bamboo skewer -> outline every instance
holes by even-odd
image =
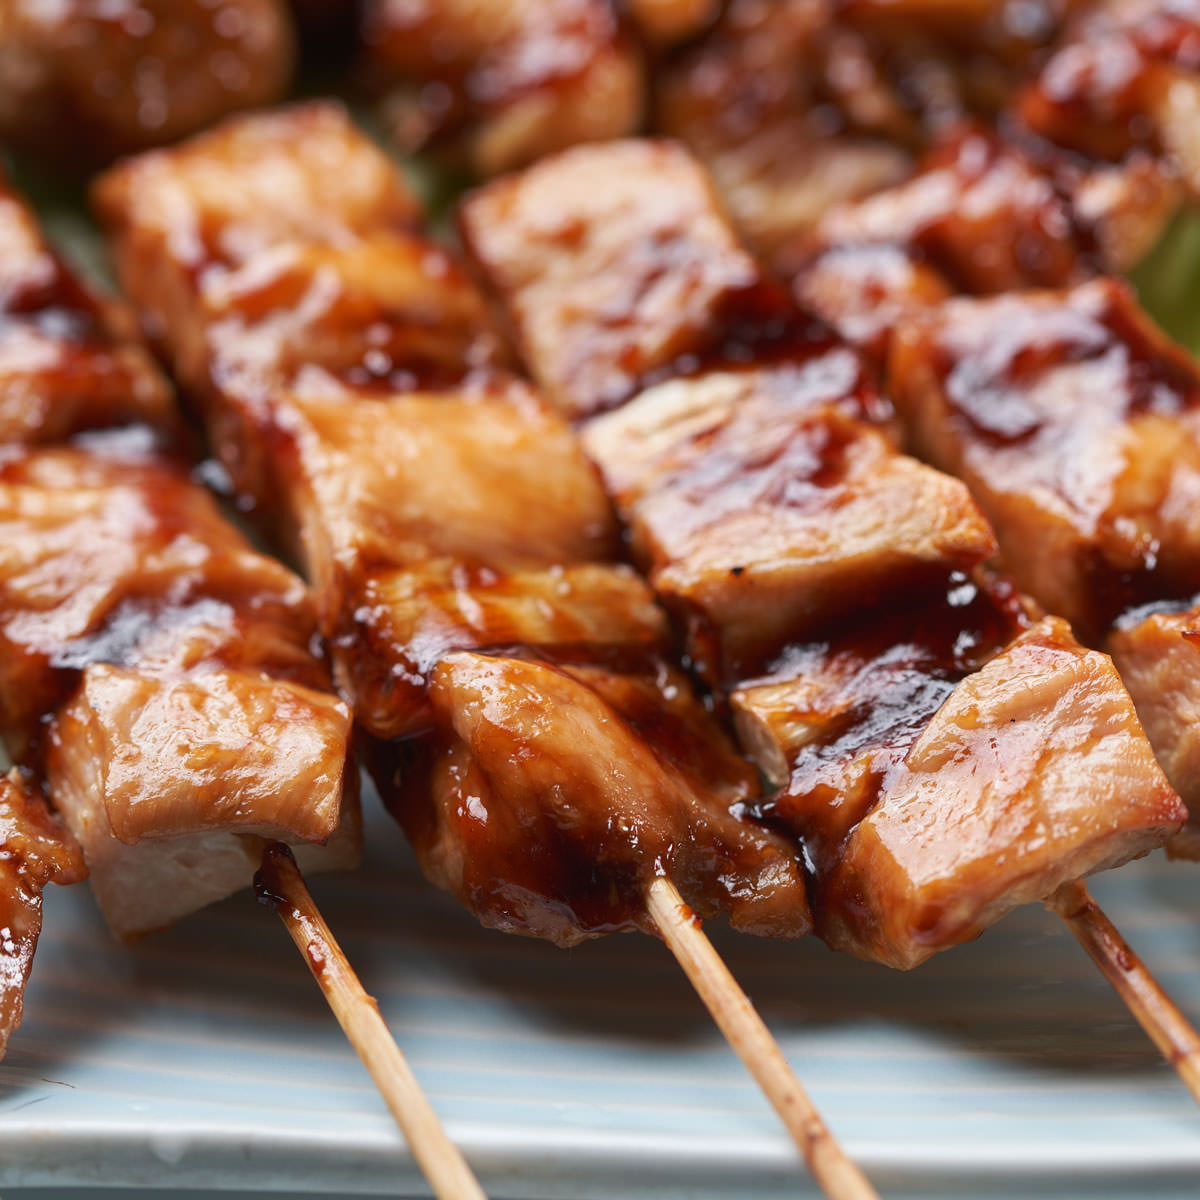
[[[843,1152],[788,1063],[772,1035],[702,930],[701,924],[669,878],[659,877],[652,882],[647,893],[647,908],[664,939],[720,1029],[770,1101],[802,1153],[816,1181],[830,1200],[879,1200],[878,1194],[863,1172]]]
[[[1129,1010],[1180,1077],[1196,1102],[1200,1105],[1200,1036],[1093,899],[1082,880],[1062,885],[1046,902],[1046,906],[1063,918],[1073,934],[1105,975]]]
[[[486,1200],[486,1196],[462,1155],[447,1134],[381,1016],[376,1001],[364,989],[310,895],[289,848],[276,841],[265,848],[260,869],[255,877],[255,893],[262,902],[275,908],[317,982],[338,1021],[380,1091],[418,1163],[439,1200]]]

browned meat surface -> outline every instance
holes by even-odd
[[[1022,585],[1050,611],[1069,618],[1087,640],[1096,640],[1123,609],[1155,599],[1189,596],[1200,589],[1200,384],[1195,364],[1148,321],[1124,284],[1104,279],[1067,292],[951,301],[901,329],[894,340],[889,372],[892,393],[906,423],[913,451],[965,480],[994,524],[1007,566]]]
[[[1189,809],[1188,824],[1167,846],[1171,854],[1200,860],[1200,610],[1191,605],[1179,609],[1169,608],[1164,611],[1136,611],[1121,620],[1108,639],[1106,647],[1134,701],[1139,716],[1167,776]]]
[[[84,429],[143,422],[166,432],[174,428],[175,414],[166,384],[143,350],[130,340],[131,322],[128,314],[86,292],[47,244],[29,207],[10,191],[0,175],[0,444],[56,442]]]
[[[293,54],[291,23],[282,0],[122,0],[101,4],[86,0],[45,3],[40,0],[0,0],[0,140],[76,171],[122,154],[178,139],[231,112],[279,99],[291,79]]]
[[[836,947],[903,968],[976,935],[1015,904],[1047,896],[1064,880],[1124,861],[1166,841],[1183,819],[1183,809],[1157,765],[1110,661],[1077,645],[1061,619],[1032,624],[1032,607],[1012,587],[977,574],[996,542],[963,485],[904,458],[846,402],[858,394],[859,369],[847,347],[815,333],[812,339],[745,340],[739,362],[662,355],[622,381],[636,395],[617,410],[590,418],[584,434],[657,590],[685,619],[689,654],[729,701],[744,747],[778,791],[749,810],[804,843],[818,932]],[[697,329],[717,304],[696,283],[738,276],[748,261],[696,170],[675,149],[628,144],[566,153],[468,200],[464,223],[477,260],[514,319],[531,363],[577,413],[594,413],[592,380],[606,377],[632,339],[614,313],[638,329],[637,305],[610,305],[608,272],[653,248],[663,309],[655,332]],[[630,198],[616,207],[623,220],[600,224],[591,187],[605,164]],[[986,186],[961,219],[952,236],[968,245],[970,220],[989,223]],[[984,412],[989,398],[973,390],[977,368],[962,387]],[[540,238],[523,258],[520,234],[531,224]],[[981,348],[1004,347],[1005,330]],[[783,324],[787,303],[772,300]]]
[[[794,365],[813,358],[815,376],[824,369],[814,361],[828,350],[836,353],[828,371],[842,382],[849,360],[821,325],[799,311],[737,240],[701,167],[684,149],[667,142],[627,141],[570,151],[485,187],[466,200],[460,215],[467,247],[492,289],[503,299],[530,371],[565,412],[579,418],[619,405],[649,383],[675,375],[774,359]],[[858,376],[843,386],[860,394],[863,412],[881,416],[887,411]]]
[[[522,165],[542,155],[581,142],[619,137],[632,132],[640,118],[643,100],[642,66],[637,52],[623,32],[609,0],[367,0],[363,20],[368,66],[385,97],[381,115],[404,151],[429,143],[451,143],[473,171],[486,175]]]
[[[81,853],[68,833],[51,817],[44,803],[36,797],[25,779],[14,770],[0,780],[0,974],[0,1059],[4,1054],[9,1040],[22,1018],[24,989],[30,972],[42,921],[42,892],[47,883],[74,884],[87,876]]]
[[[792,777],[763,815],[803,835],[814,865],[813,900],[816,929],[833,947],[907,969],[938,950],[972,938],[1013,907],[1048,896],[1063,882],[1123,863],[1163,843],[1178,828],[1187,812],[1158,767],[1126,692],[1106,656],[1080,648],[1062,620],[1044,619],[1003,649],[988,637],[964,655],[942,632],[919,627],[912,645],[902,635],[879,648],[872,633],[803,649],[793,719],[782,724]],[[741,702],[753,720],[760,700],[750,687]],[[769,695],[776,730],[783,701],[778,693]]]
[[[989,118],[1001,109],[1025,74],[1031,71],[1076,0],[938,3],[894,0],[731,0],[718,24],[696,46],[656,75],[655,128],[685,141],[710,170],[739,228],[758,250],[768,253],[814,226],[831,205],[861,197],[898,181],[909,171],[911,155],[973,113]]]
[[[786,642],[847,609],[868,610],[913,579],[986,560],[995,550],[993,534],[961,484],[896,454],[884,436],[845,415],[804,404],[804,391],[724,389],[723,404],[715,402],[723,376],[663,384],[591,425],[586,444],[607,477],[629,526],[634,551],[651,569],[651,580],[667,604],[686,619],[691,656],[712,683],[727,682],[753,670]],[[688,392],[706,392],[708,409],[686,402]],[[631,474],[638,482],[621,486]]]
[[[381,180],[393,168],[334,108],[310,109],[242,121],[176,150],[124,165],[100,182],[97,195],[130,292],[201,399],[223,457],[296,544],[319,593],[323,628],[331,638],[339,681],[354,701],[381,794],[402,815],[427,875],[455,891],[484,921],[569,943],[604,930],[645,925],[643,893],[663,850],[630,816],[661,795],[675,839],[692,822],[677,868],[700,908],[773,933],[803,933],[809,918],[794,853],[743,821],[734,806],[753,795],[755,780],[679,672],[666,665],[670,634],[648,587],[615,561],[621,550],[608,497],[561,414],[504,369],[483,300],[446,256],[405,228],[412,214],[361,204],[362,187],[351,189],[341,214],[336,175],[305,130],[315,124],[339,147],[338,167],[355,180]],[[229,145],[272,141],[262,169],[305,180],[306,197],[293,196],[284,229],[272,235],[256,206],[265,186],[251,162],[240,163],[236,185],[217,196],[206,192],[205,161],[227,159]],[[465,840],[453,830],[477,794],[458,790],[467,756],[492,777],[494,820]],[[541,861],[560,853],[591,866],[541,886],[528,879],[521,857]],[[178,246],[178,229],[206,229],[206,244],[237,248],[207,257],[199,275]],[[450,679],[448,664],[466,662],[497,678],[495,703]],[[508,732],[484,739],[477,722],[492,712]],[[594,889],[613,899],[613,919],[595,917]],[[513,903],[503,916],[488,897],[496,891]],[[763,847],[769,845],[771,866],[754,866]]]
[[[668,45],[685,40],[701,31],[715,19],[722,7],[722,0],[624,0],[623,6],[641,34],[653,45]]]
[[[1028,127],[1049,141],[1091,159],[1116,162],[1141,149],[1163,157],[1193,194],[1200,192],[1200,142],[1196,134],[1200,105],[1200,5],[1194,0],[1108,0],[1087,7],[1037,78],[1023,93],[1016,112]]]
[[[431,695],[442,736],[426,755],[436,803],[431,808],[394,801],[431,878],[452,890],[486,925],[548,938],[564,946],[603,932],[654,928],[645,913],[644,894],[654,876],[668,875],[701,917],[727,910],[734,927],[754,933],[793,937],[808,931],[809,923],[800,866],[790,845],[736,817],[729,809],[753,794],[748,768],[722,743],[711,743],[708,718],[678,674],[648,675],[642,683],[597,667],[583,673],[518,659],[460,653],[447,656],[435,670]],[[685,768],[672,758],[671,749],[684,749]]]
[[[220,515],[208,494],[125,435],[83,448],[8,450],[0,461],[0,724],[13,755],[45,768],[49,789],[87,856],[98,898],[114,931],[124,937],[154,929],[249,882],[257,857],[238,835],[252,833],[332,844],[309,864],[324,867],[352,864],[357,852],[357,812],[352,779],[346,778],[350,711],[330,694],[327,670],[311,653],[316,622],[305,589],[290,571],[254,551]]]

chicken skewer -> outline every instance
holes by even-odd
[[[1078,646],[1063,621],[1033,619],[1018,594],[978,572],[995,547],[983,518],[956,485],[899,457],[864,419],[887,416],[862,380],[854,355],[791,305],[735,241],[698,166],[671,144],[633,142],[572,151],[479,191],[463,208],[462,225],[470,252],[505,307],[535,378],[577,419],[659,593],[684,621],[693,662],[729,698],[744,746],[781,791],[759,812],[805,835],[818,931],[833,946],[904,968],[976,934],[1015,904],[1046,897],[1081,875],[1142,855],[1177,829],[1183,809],[1163,778],[1110,662]]]
[[[315,616],[307,590],[290,571],[250,549],[168,448],[179,433],[166,384],[125,330],[121,312],[89,295],[43,241],[28,208],[0,188],[0,291],[5,307],[0,329],[0,526],[0,725],[13,754],[34,770],[83,848],[101,909],[117,937],[133,938],[160,927],[251,882],[261,835],[304,842],[304,860],[314,869],[354,865],[360,842],[356,779],[349,758],[350,711],[333,696],[327,664],[314,653]],[[6,862],[1,879],[11,938],[3,978],[4,1035],[14,1028],[36,937],[40,888],[50,878],[70,883],[84,874],[73,840],[56,831],[19,776],[0,783]],[[389,1042],[384,1083],[397,1119],[443,1197],[483,1196],[458,1151],[450,1144],[394,1044]],[[342,957],[338,979],[358,989],[337,1011],[370,1004]],[[388,1038],[380,1023],[373,1031],[376,1050]],[[289,891],[304,888],[293,864]]]
[[[792,937],[809,929],[807,902],[794,854],[783,841],[739,818],[735,806],[754,796],[754,779],[669,659],[667,626],[644,583],[621,563],[608,500],[562,419],[510,372],[482,299],[451,260],[417,232],[418,210],[394,168],[333,106],[315,105],[229,124],[177,150],[132,161],[100,180],[95,195],[124,283],[203,411],[240,489],[295,547],[315,583],[343,690],[353,697],[378,789],[407,831],[427,875],[453,892],[485,924],[563,943],[625,928],[659,932],[675,947],[696,945],[700,932],[678,918],[683,901],[704,917],[726,912],[736,928]],[[822,1184],[836,1197],[874,1194],[834,1143],[747,1002],[721,988],[739,1051],[787,1102],[781,1112]],[[197,230],[199,242],[180,243],[181,230]]]

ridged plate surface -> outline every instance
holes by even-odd
[[[396,829],[376,814],[365,869],[355,876],[317,880],[313,889],[445,1120],[495,1198],[786,1197],[812,1192],[774,1116],[713,1028],[663,947],[645,938],[612,938],[569,951],[482,930],[450,900],[422,882]],[[129,950],[110,942],[86,888],[51,891],[24,1024],[0,1067],[0,1185],[7,1200],[23,1187],[202,1188],[395,1195],[426,1194],[402,1141],[275,916],[243,894]],[[773,944],[719,934],[716,939],[838,1134],[886,1194],[912,1196],[1200,1195],[1200,1114],[1065,930],[1039,908],[1014,913],[980,940],[905,976],[834,955],[818,944]],[[1158,857],[1099,880],[1096,894],[1193,1018],[1200,1018],[1200,873]]]

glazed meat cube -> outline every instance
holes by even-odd
[[[764,765],[784,786],[757,813],[804,838],[812,866],[814,917],[819,934],[836,948],[904,969],[914,966],[939,949],[971,939],[1015,905],[1047,897],[1062,882],[1122,863],[1160,844],[1180,824],[1185,811],[1156,764],[1126,693],[1107,657],[1078,647],[1064,622],[1047,618],[1020,634],[1023,620],[1011,602],[959,577],[942,602],[891,614],[879,627],[853,629],[824,643],[796,647],[778,663],[773,677],[748,683],[733,696],[740,728]]]
[[[1016,112],[1029,127],[1049,141],[1098,160],[1116,162],[1140,147],[1164,156],[1194,195],[1200,188],[1200,146],[1195,133],[1200,104],[1200,5],[1194,0],[1105,0],[1086,9],[1033,84],[1024,91]]]
[[[1106,645],[1133,700],[1148,737],[1167,776],[1189,809],[1188,825],[1167,845],[1170,854],[1200,860],[1200,611],[1192,605],[1180,610],[1150,611],[1136,610],[1119,621]]]
[[[830,104],[823,77],[826,63],[852,61],[833,49],[834,5],[816,0],[732,0],[716,27],[684,56],[667,62],[656,74],[653,128],[685,142],[710,171],[737,226],[757,249],[767,252],[807,228],[832,204],[867,194],[902,179],[911,165],[908,150],[884,138],[846,129],[846,120]],[[878,90],[856,54],[860,93],[875,101]]]
[[[489,568],[470,569],[452,560],[433,561],[419,568],[372,572],[346,594],[334,638],[337,670],[343,693],[352,699],[360,724],[378,737],[391,739],[428,728],[432,716],[425,692],[432,669],[448,652],[467,649],[489,651],[528,646],[549,659],[578,663],[594,660],[641,664],[649,656],[667,651],[670,633],[647,585],[627,567],[596,563],[504,574]]]
[[[368,0],[362,22],[369,64],[382,88],[395,88],[384,99],[382,117],[403,150],[410,151],[430,141],[455,142],[470,168],[483,176],[510,169],[579,142],[610,139],[631,133],[641,115],[643,82],[640,61],[606,0]]]
[[[109,5],[77,0],[48,4],[32,0],[1,0],[0,5],[0,140],[73,170],[94,166],[121,154],[173,141],[237,110],[271,102],[282,95],[290,81],[294,51],[291,24],[282,0],[131,0]]]
[[[645,891],[656,874],[668,875],[701,917],[726,909],[736,929],[779,936],[797,936],[809,928],[803,883],[795,853],[786,843],[740,819],[729,810],[752,793],[746,765],[725,744],[712,745],[711,725],[680,680],[645,681],[661,693],[654,703],[622,674],[609,689],[602,670],[577,673],[532,661],[460,653],[447,656],[434,672],[431,696],[443,737],[426,764],[433,786],[433,804],[398,796],[399,815],[430,878],[451,890],[486,925],[548,938],[562,945],[617,930],[655,931],[645,912]],[[703,785],[657,748],[707,740]]]
[[[651,580],[668,605],[684,613],[691,635],[689,651],[712,683],[736,678],[789,640],[851,607],[870,608],[915,578],[967,566],[988,558],[996,547],[991,531],[961,484],[896,454],[883,435],[833,410],[790,406],[791,396],[765,392],[738,397],[737,405],[713,424],[663,423],[642,493],[623,491],[634,548],[651,569]],[[600,462],[617,461],[623,432],[649,421],[659,403],[678,413],[670,392],[700,385],[681,380],[649,391],[609,418]],[[594,427],[588,442],[595,454],[598,445]]]
[[[572,150],[484,188],[465,201],[460,218],[468,249],[510,312],[527,365],[544,389],[570,416],[586,416],[621,404],[643,386],[665,377],[768,357],[815,355],[831,347],[827,330],[800,312],[734,237],[702,168],[685,150],[665,142],[633,141]]]
[[[1200,588],[1200,385],[1194,364],[1141,314],[1128,288],[1112,280],[1102,280],[1065,292],[949,302],[897,332],[890,362],[891,392],[904,419],[914,453],[964,479],[995,526],[1005,562],[1020,584],[1050,611],[1068,617],[1087,641],[1101,638],[1109,623],[1126,608],[1158,598],[1189,596]]]
[[[5,933],[0,945],[0,1059],[4,1054],[9,1040],[22,1018],[24,989],[29,976],[42,922],[42,890],[50,882],[66,885],[81,881],[87,874],[82,857],[72,838],[50,815],[43,801],[35,796],[20,772],[12,771],[0,780],[0,927]]]
[[[131,341],[132,322],[126,312],[89,294],[47,244],[29,207],[10,191],[0,175],[0,444],[58,442],[81,430],[143,422],[163,431],[173,430],[176,421],[166,384],[143,350]]]
[[[83,849],[98,902],[113,933],[123,941],[152,932],[247,885],[261,859],[262,837],[294,843],[298,861],[309,871],[351,868],[357,862],[361,841],[357,803],[357,776],[347,762],[350,713],[334,696],[253,671],[204,666],[177,674],[94,663],[85,669],[78,691],[56,716],[47,735],[46,774],[58,807]]]

